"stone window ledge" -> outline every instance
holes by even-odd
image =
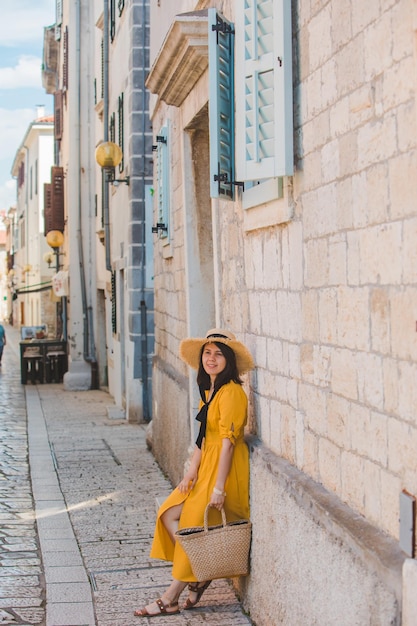
[[[157,94],[161,100],[170,105],[179,107],[208,66],[208,19],[207,10],[202,10],[177,15],[169,31],[150,71],[145,85],[153,94]]]

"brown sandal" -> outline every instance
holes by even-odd
[[[198,582],[194,583],[190,583],[188,586],[189,591],[197,593],[197,598],[193,603],[188,597],[184,606],[184,610],[189,610],[195,607],[201,598],[204,592],[212,582],[211,580],[200,583]]]
[[[146,617],[167,616],[174,615],[179,613],[178,601],[171,602],[167,604],[164,604],[161,598],[160,598],[155,601],[159,609],[159,613],[149,613],[145,607],[139,609],[134,612],[134,616],[141,617]],[[173,611],[169,611],[166,609],[176,607],[178,609]]]

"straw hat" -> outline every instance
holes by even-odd
[[[200,363],[200,356],[202,347],[206,344],[215,342],[223,343],[231,348],[235,354],[238,372],[242,374],[254,368],[254,364],[253,359],[249,351],[241,342],[237,341],[235,335],[229,331],[224,329],[215,328],[209,330],[206,334],[205,338],[189,338],[182,341],[180,345],[179,352],[180,358],[197,371]]]

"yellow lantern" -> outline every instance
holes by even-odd
[[[96,149],[95,156],[97,163],[104,169],[117,167],[120,163],[122,159],[123,155],[121,148],[117,144],[108,141],[100,143]]]
[[[48,244],[51,248],[58,248],[63,245],[64,241],[64,237],[62,233],[57,230],[53,230],[48,232],[46,236],[46,240]]]

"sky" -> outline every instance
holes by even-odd
[[[16,204],[16,181],[12,178],[11,169],[16,154],[31,123],[37,116],[37,105],[45,105],[45,114],[53,114],[53,98],[43,90],[41,73],[43,46],[43,28],[55,23],[55,8],[56,0],[3,0],[0,18],[0,183],[0,211]]]

